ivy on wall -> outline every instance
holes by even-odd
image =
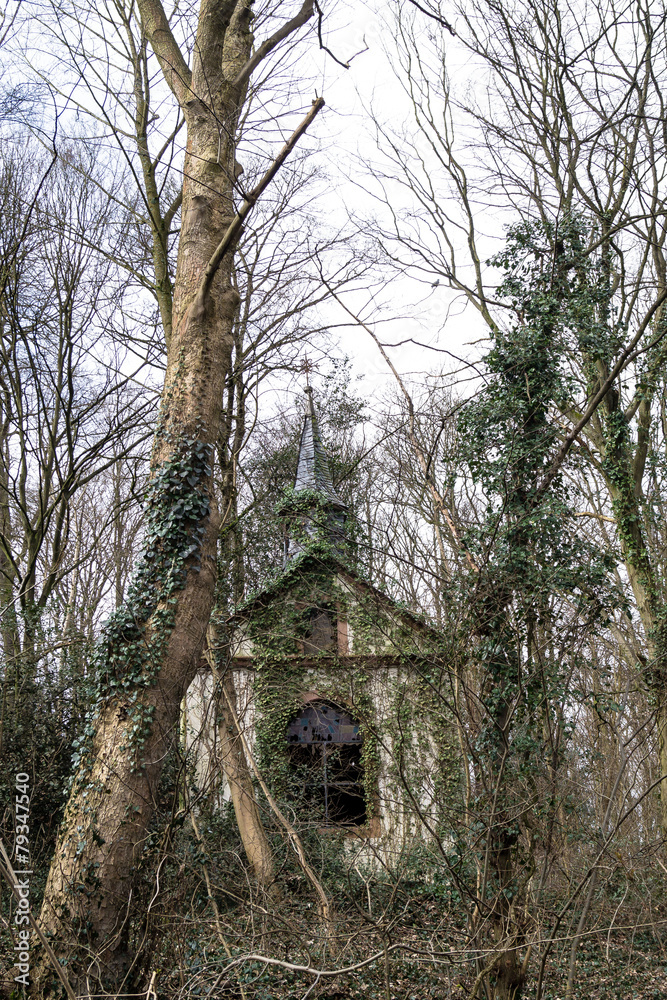
[[[369,818],[377,813],[377,792],[381,779],[392,786],[392,796],[406,788],[406,814],[409,801],[429,780],[441,805],[460,789],[460,761],[454,749],[453,728],[448,701],[435,692],[433,682],[437,673],[440,685],[448,676],[445,639],[419,619],[381,596],[321,536],[310,542],[264,590],[251,596],[237,609],[233,620],[245,640],[251,641],[255,668],[255,703],[259,719],[256,729],[256,745],[261,766],[279,797],[289,794],[290,758],[286,734],[288,723],[302,705],[304,692],[315,692],[322,699],[339,705],[359,720],[363,737],[362,752]],[[335,640],[329,648],[303,653],[308,643],[312,609],[334,609],[337,619],[346,622],[354,644],[349,654],[339,652]],[[289,512],[296,510],[290,496]],[[304,499],[303,510],[313,509]]]

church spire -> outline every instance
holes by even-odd
[[[307,407],[301,437],[294,489],[297,493],[304,490],[314,490],[324,499],[341,509],[345,509],[345,505],[340,500],[333,485],[328,457],[321,440],[316,412],[314,407],[312,387],[307,386],[305,390],[307,397]]]
[[[329,460],[321,439],[313,398],[313,389],[309,384],[305,389],[307,403],[300,443],[297,467],[292,498],[283,508],[283,513],[287,516],[285,554],[285,561],[302,551],[308,542],[321,541],[338,548],[344,539],[347,507],[338,496],[332,481]]]

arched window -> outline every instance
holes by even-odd
[[[287,737],[290,747],[294,791],[312,811],[314,821],[325,826],[363,826],[367,819],[361,754],[362,740],[359,724],[347,713],[331,703],[314,701],[305,705],[288,725]]]

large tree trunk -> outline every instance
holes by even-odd
[[[68,803],[46,889],[41,917],[43,929],[54,936],[57,951],[72,967],[113,983],[128,965],[124,936],[131,905],[132,871],[140,857],[153,809],[162,762],[178,727],[179,706],[199,663],[215,592],[216,550],[219,528],[209,458],[218,439],[225,378],[230,366],[233,324],[238,297],[230,282],[231,254],[226,254],[205,299],[196,295],[203,272],[232,219],[235,139],[246,83],[239,75],[251,56],[250,7],[246,0],[202,0],[191,75],[174,41],[159,2],[139,0],[144,27],[185,116],[188,132],[184,170],[182,219],[167,370],[153,452],[153,528],[139,580],[148,597],[129,593],[98,653],[103,684]],[[175,567],[163,565],[175,521],[184,535]],[[151,577],[151,565],[162,570]],[[83,949],[72,963],[78,944]]]

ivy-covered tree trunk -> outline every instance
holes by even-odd
[[[212,458],[219,434],[226,376],[229,372],[238,296],[231,283],[231,248],[215,273],[206,294],[202,294],[202,280],[214,252],[234,217],[235,141],[247,84],[252,68],[251,0],[202,0],[190,69],[174,38],[160,0],[138,0],[142,24],[187,124],[187,145],[183,171],[182,215],[166,375],[153,451],[145,548],[126,600],[107,625],[98,647],[99,696],[79,753],[80,757],[44,897],[40,923],[72,970],[114,983],[129,966],[125,934],[132,906],[132,878],[147,836],[163,761],[178,727],[180,703],[198,667],[214,598],[219,517],[213,491]],[[310,16],[313,4],[304,4],[304,10],[263,47],[265,53]]]
[[[468,633],[477,637],[470,654],[481,682],[479,693],[480,730],[474,745],[476,796],[471,799],[480,874],[474,944],[483,950],[479,973],[495,1000],[519,1000],[523,992],[528,952],[524,951],[528,884],[535,868],[533,831],[540,808],[540,788],[550,787],[553,764],[543,721],[558,701],[562,671],[577,658],[582,634],[590,636],[614,600],[609,588],[610,562],[578,536],[567,488],[561,475],[548,475],[560,442],[555,415],[567,394],[566,354],[569,340],[587,309],[588,283],[577,224],[565,220],[558,235],[539,225],[518,226],[510,234],[507,249],[493,261],[506,272],[497,294],[508,303],[516,320],[507,331],[492,330],[493,348],[486,357],[487,382],[462,413],[460,444],[474,485],[487,509],[466,540],[472,574],[463,591],[470,602]],[[540,655],[535,642],[536,631],[559,631],[559,660]]]
[[[496,952],[491,976],[496,1000],[514,1000],[521,995],[526,973],[522,968],[520,947],[523,943],[523,930],[516,906],[520,902],[516,889],[519,864],[516,849],[521,826],[517,812],[517,790],[511,779],[517,688],[522,667],[516,656],[516,636],[512,627],[510,608],[513,596],[501,580],[497,589],[482,570],[477,597],[479,649],[486,685],[483,695],[487,713],[485,739],[486,745],[484,782],[489,794],[485,806],[486,843],[482,868],[486,870],[486,880],[482,879],[482,894],[487,904],[480,913],[491,928],[491,936]]]
[[[652,414],[661,387],[667,352],[663,337],[657,336],[644,357],[630,405],[623,404],[620,383],[608,392],[586,433],[601,459],[601,469],[612,505],[622,558],[644,633],[646,648],[645,686],[654,700],[656,713],[660,777],[660,823],[663,840],[667,841],[667,605],[659,564],[660,556],[651,542],[644,491],[644,479],[651,450]],[[608,219],[601,222],[596,325],[578,332],[591,398],[608,378],[611,358],[617,346],[612,302],[614,253]],[[665,293],[667,278],[661,253],[654,253],[653,261],[657,272],[655,299],[659,303]],[[655,334],[664,329],[666,307],[662,303],[655,311],[651,325]],[[634,441],[630,425],[636,420],[636,437]]]

